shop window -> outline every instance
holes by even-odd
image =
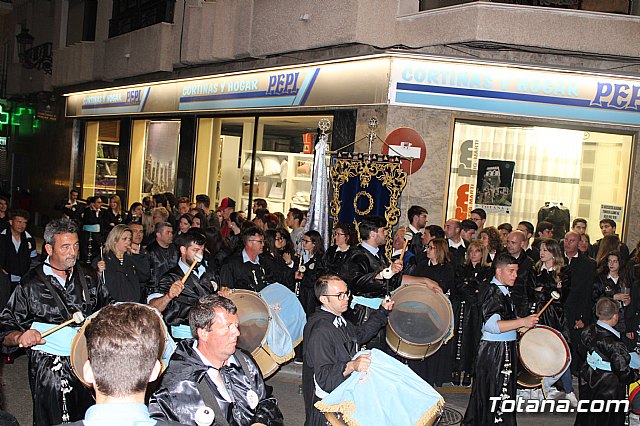
[[[546,205],[568,210],[570,219],[582,217],[588,220],[588,230],[594,238],[601,238],[598,223],[601,218],[613,218],[618,224],[618,232],[623,233],[627,191],[629,180],[632,137],[628,135],[548,127],[524,126],[466,121],[456,121],[454,131],[447,211],[447,217],[466,218],[474,207],[484,208],[488,212],[487,226],[508,222],[515,226],[520,220],[527,220],[536,225],[539,218],[539,210]]]
[[[87,123],[85,137],[85,156],[82,197],[85,198],[95,195],[99,195],[107,197],[116,194],[117,175],[119,156],[120,134],[120,121],[94,121]]]
[[[200,118],[198,126],[198,140],[196,152],[196,175],[194,186],[194,193],[207,193],[218,204],[224,197],[230,197],[237,202],[236,210],[250,210],[252,200],[259,198],[266,199],[270,212],[287,212],[292,206],[308,211],[311,186],[314,144],[318,122],[322,117],[333,121],[333,116],[284,116],[280,117]],[[251,180],[252,165],[254,169],[254,176]],[[254,134],[257,140],[254,145]]]
[[[68,0],[66,39],[66,45],[68,46],[85,41],[95,41],[95,37],[97,13],[97,0]]]

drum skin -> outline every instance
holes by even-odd
[[[422,284],[408,284],[399,288],[393,295],[391,300],[395,302],[393,310],[389,313],[389,319],[386,329],[386,341],[392,351],[407,359],[421,360],[432,355],[442,346],[445,336],[449,333],[453,320],[453,314],[451,305],[446,297],[441,292],[432,290]]]
[[[548,326],[540,325],[526,331],[520,338],[518,346],[520,360],[525,369],[535,376],[542,377],[552,377],[557,375],[566,369],[570,361],[570,353],[568,345],[566,341],[558,331]]]
[[[267,378],[276,372],[279,366],[278,364],[269,354],[268,346],[266,342],[270,319],[269,308],[267,304],[257,293],[247,290],[234,290],[228,297],[236,304],[239,321],[240,336],[238,338],[237,346],[245,351],[250,352],[260,369],[264,378]]]

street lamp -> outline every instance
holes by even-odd
[[[25,59],[25,54],[32,46],[34,41],[34,37],[29,34],[29,30],[23,25],[21,31],[16,37],[18,48],[18,55],[21,63],[24,63]]]

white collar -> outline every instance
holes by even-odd
[[[408,225],[408,226],[410,230],[411,230],[414,235],[418,233],[420,233],[423,231],[416,228],[411,224]]]
[[[491,279],[491,284],[493,284],[497,286],[499,288],[503,295],[507,296],[511,295],[507,286],[499,282],[499,280],[494,276],[492,280]]]
[[[200,264],[199,266],[192,271],[199,279],[205,271],[204,265]],[[178,260],[178,264],[184,273],[186,274],[190,267],[190,266],[184,263],[181,258]]]
[[[252,261],[246,251],[246,249],[243,249],[242,252],[243,263],[251,262],[252,263],[257,265],[261,264],[259,262],[259,255],[257,256],[255,261]]]
[[[458,243],[453,242],[453,240],[449,238],[448,241],[448,246],[456,249],[462,246],[463,248],[467,248],[466,247],[464,243],[464,239],[463,241],[462,237]]]
[[[374,247],[364,241],[362,241],[361,244],[361,246],[375,256],[377,256],[379,251],[379,249],[378,247]]]
[[[612,327],[609,325],[599,320],[598,320],[596,324],[601,327],[609,331],[615,335],[616,337],[620,338],[620,333]]]

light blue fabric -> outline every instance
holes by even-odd
[[[303,332],[306,321],[306,315],[303,308],[295,294],[285,286],[279,283],[272,283],[263,289],[260,294],[269,307],[271,319],[267,335],[267,342],[272,352],[279,357],[284,357],[291,354],[296,344],[302,340]]]
[[[609,331],[614,334],[617,338],[620,338],[620,332],[614,329],[614,328],[607,324],[599,320],[595,324]]]
[[[326,250],[330,241],[329,228],[329,213],[328,209],[329,203],[329,175],[326,163],[326,159],[328,143],[328,134],[321,134],[318,142],[315,146],[315,151],[311,190],[310,193],[310,202],[305,231],[316,230],[322,236]]]
[[[94,233],[99,233],[100,231],[100,224],[90,224],[92,225],[87,224],[85,225],[83,225],[83,231]]]
[[[380,307],[383,300],[382,298],[370,298],[359,296],[352,296],[352,300],[350,305],[351,309],[354,309],[355,305],[358,304],[368,307],[372,309],[377,309]]]
[[[180,324],[182,325],[172,325],[171,328],[171,334],[174,338],[183,339],[193,338],[191,331],[190,326]]]
[[[493,314],[482,326],[482,340],[489,341],[515,341],[517,338],[517,334],[516,330],[512,330],[501,333],[497,322],[503,319],[497,314]],[[507,287],[498,281],[494,276],[490,283],[492,285],[496,285],[503,295],[507,296],[511,295]]]
[[[591,368],[596,369],[607,371],[612,371],[610,362],[603,360],[601,356],[596,352],[587,353],[587,362]]]
[[[349,424],[357,424],[361,426],[377,426],[381,425],[392,426],[408,426],[415,425],[428,412],[430,418],[435,418],[444,402],[442,396],[404,364],[379,350],[374,349],[370,351],[371,363],[367,372],[354,372],[341,384],[327,396],[317,403],[315,407],[324,412],[342,412]]]
[[[640,356],[638,353],[634,352],[630,352],[630,365],[629,363],[630,368],[635,369],[639,369],[640,367]]]
[[[150,418],[148,408],[143,403],[108,403],[106,404],[97,404],[90,407],[85,414],[84,425],[89,426],[111,426],[115,425],[122,426],[151,426],[156,425],[157,420]]]
[[[44,344],[31,347],[32,350],[39,350],[53,355],[62,356],[70,356],[72,342],[80,328],[67,326],[45,337],[44,339],[46,343]],[[34,329],[42,333],[56,326],[57,324],[34,322],[30,329]]]

